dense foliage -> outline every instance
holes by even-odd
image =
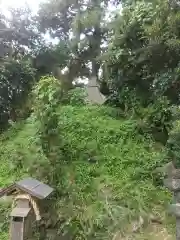
[[[34,66],[37,70],[37,78],[45,74],[52,74],[67,86],[65,88],[71,88],[74,80],[79,77],[88,77],[95,76],[100,80],[102,92],[113,97],[113,101],[118,95],[127,94],[126,90],[135,95],[138,100],[141,104],[146,106],[151,102],[162,96],[166,96],[173,103],[178,103],[179,99],[179,77],[179,11],[178,6],[170,4],[166,1],[157,0],[153,2],[145,1],[140,1],[136,2],[126,1],[121,5],[122,11],[116,11],[116,15],[111,13],[111,18],[107,21],[107,10],[118,5],[120,1],[100,0],[85,1],[81,0],[74,1],[70,0],[65,2],[52,0],[41,4],[38,12],[35,17],[28,9],[11,10],[12,17],[8,19],[1,15],[1,24],[2,32],[8,32],[2,36],[1,43],[3,47],[2,56],[4,61],[10,58],[16,59],[22,56],[32,59]],[[51,37],[56,39],[56,45],[48,44],[43,36],[48,33]],[[67,70],[63,75],[62,71],[65,67]],[[125,104],[129,104],[125,99]]]
[[[20,108],[22,110],[25,106],[25,104],[28,99],[27,97],[31,90],[34,83],[35,71],[29,62],[22,59],[23,60],[17,61],[13,60],[5,62],[1,65],[0,66],[0,72],[1,70],[0,79],[0,131],[2,131],[4,127],[6,127],[8,120],[16,121],[18,117],[19,117],[17,112]],[[26,107],[26,114],[24,115],[28,116],[28,111],[29,111]]]
[[[54,231],[57,238],[70,236],[74,239],[111,239],[116,236],[117,239],[122,237],[125,233],[132,234],[133,222],[141,216],[147,223],[151,214],[155,215],[163,211],[163,206],[169,199],[168,195],[159,184],[159,180],[154,174],[152,175],[154,169],[166,162],[166,152],[163,148],[157,151],[150,135],[145,137],[139,134],[137,127],[138,125],[136,120],[127,120],[122,118],[114,119],[114,109],[109,107],[66,105],[62,104],[56,109],[56,98],[54,94],[58,92],[57,84],[54,79],[47,78],[41,80],[39,84],[35,89],[37,95],[36,102],[39,110],[44,109],[44,112],[40,111],[27,120],[26,123],[11,129],[0,137],[2,142],[0,150],[2,162],[0,187],[8,183],[25,175],[30,175],[46,182],[53,186],[56,190],[54,197],[48,203],[47,214],[43,215],[45,222],[46,233]],[[2,222],[2,230],[6,231],[6,222]],[[47,90],[46,86],[49,86],[50,91],[43,93],[42,87]],[[54,107],[49,108],[49,99],[53,102]],[[50,87],[48,82],[52,82]],[[44,105],[39,104],[44,101]],[[12,178],[7,178],[8,174]]]
[[[108,103],[120,108],[124,111],[130,111],[134,113],[138,109],[150,106],[152,109],[152,103],[156,105],[164,99],[164,104],[168,102],[167,106],[174,104],[178,104],[179,100],[179,20],[180,22],[178,5],[173,5],[166,1],[157,0],[153,2],[145,1],[140,1],[136,2],[126,1],[120,6],[118,1],[108,1],[99,0],[85,1],[81,0],[73,1],[70,0],[63,4],[62,1],[48,1],[40,5],[38,13],[34,16],[28,9],[11,10],[12,17],[8,19],[1,15],[1,23],[2,32],[11,32],[2,36],[2,44],[7,51],[2,53],[3,67],[8,60],[8,66],[15,60],[24,58],[29,59],[36,71],[35,79],[38,80],[42,75],[51,74],[55,76],[61,83],[63,88],[67,90],[73,88],[73,82],[78,78],[95,76],[99,81],[101,86],[101,90],[108,98]],[[108,10],[113,7],[121,6],[122,11],[118,10],[107,20],[108,14]],[[48,32],[51,37],[56,39],[57,44],[48,44],[44,37]],[[25,75],[23,78],[25,88],[26,82],[30,82]],[[166,128],[166,124],[162,124],[161,128]],[[27,61],[22,61],[25,66]],[[27,89],[23,89],[25,93]]]
[[[142,1],[135,4],[129,5],[123,9],[122,14],[117,16],[112,25],[111,40],[106,53],[104,56],[104,70],[105,68],[104,78],[107,79],[112,92],[118,91],[119,94],[126,86],[131,90],[135,90],[138,97],[144,104],[148,104],[149,100],[163,95],[168,97],[173,103],[178,103],[179,99],[178,77],[179,65],[179,33],[178,28],[180,19],[178,10],[171,7],[167,1],[161,1],[154,6],[152,3],[146,3]]]
[[[4,130],[11,122],[12,128],[1,135],[2,146],[0,148],[2,163],[0,170],[0,187],[21,176],[31,175],[49,183],[56,189],[56,194],[49,204],[48,210],[51,217],[47,214],[45,218],[50,218],[46,227],[55,230],[58,237],[69,236],[74,239],[88,240],[95,239],[120,239],[125,226],[141,216],[146,219],[157,206],[161,208],[168,198],[160,180],[154,173],[155,168],[173,158],[176,163],[180,162],[180,151],[178,146],[179,136],[178,126],[172,131],[175,112],[179,112],[180,66],[180,7],[175,1],[161,0],[150,1],[86,0],[50,0],[42,3],[34,16],[29,9],[11,9],[10,18],[0,14],[0,131]],[[79,78],[97,79],[102,93],[107,96],[106,106],[91,106],[86,103],[86,94],[82,86],[76,88],[76,83]],[[6,222],[3,218],[1,228],[5,234],[7,227]],[[4,216],[6,208],[0,208],[0,212]],[[47,36],[51,37],[52,43],[48,43]],[[12,121],[17,122],[15,126]]]

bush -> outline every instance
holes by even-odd
[[[59,105],[62,98],[62,91],[60,81],[50,76],[46,76],[41,78],[37,85],[35,87],[33,92],[34,98],[34,108],[33,106],[35,120],[38,124],[37,135],[37,139],[39,139],[39,143],[42,150],[46,159],[46,162],[41,163],[41,178],[45,179],[51,184],[56,185],[58,178],[57,173],[58,175],[58,170],[57,166],[60,166],[60,157],[61,153],[60,148],[61,141],[60,140],[60,128],[58,124],[57,108]],[[32,170],[33,171],[35,167],[40,167],[39,163],[37,163],[37,166],[33,165]]]
[[[76,87],[77,88],[68,91],[64,96],[61,102],[64,104],[71,105],[75,105],[80,106],[85,105],[86,100],[86,96],[87,96],[84,88]]]
[[[156,141],[160,142],[165,145],[167,142],[169,135],[170,132],[173,126],[174,117],[173,114],[171,107],[168,100],[164,97],[162,98],[156,99],[153,103],[149,104],[146,108],[140,108],[138,111],[137,117],[141,119],[141,125],[139,125],[141,132],[146,133],[152,134],[155,140]]]
[[[30,63],[24,60],[18,61],[13,60],[11,61],[5,62],[4,64],[0,66],[1,73],[0,78],[0,130],[2,130],[7,126],[9,118],[10,119],[15,122],[18,117],[18,115],[16,112],[17,109],[22,108],[27,99],[28,95],[30,92],[32,88],[33,82],[34,84],[35,71],[32,67]]]
[[[155,140],[164,144],[165,145],[168,139],[169,133],[172,128],[173,123],[174,119],[174,111],[173,111],[170,103],[166,97],[155,98],[148,102],[146,102],[138,97],[138,95],[135,90],[131,90],[125,87],[121,93],[113,93],[109,98],[106,104],[113,106],[117,108],[118,113],[120,108],[124,113],[124,115],[133,119],[137,119],[139,122],[139,132],[143,134],[152,134]]]
[[[180,166],[180,128],[179,113],[180,115],[179,107],[174,107],[173,110],[173,112],[175,116],[175,120],[173,126],[173,128],[170,133],[169,136],[168,143],[167,141],[168,155],[169,159],[174,162],[174,165],[179,168]]]

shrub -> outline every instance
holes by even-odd
[[[86,92],[84,88],[77,87],[73,89],[68,91],[64,96],[61,102],[64,104],[71,105],[75,105],[80,106],[85,105],[86,99]]]
[[[60,104],[60,100],[62,97],[62,93],[60,81],[50,76],[45,76],[47,77],[42,77],[38,83],[35,87],[33,92],[34,94],[34,108],[33,106],[35,120],[38,124],[37,138],[39,139],[39,143],[46,158],[47,162],[43,162],[41,165],[41,177],[44,178],[54,185],[56,184],[57,166],[59,166],[60,162],[58,163],[60,155],[61,154],[59,144],[60,146],[60,132],[58,122],[57,108]],[[36,167],[36,166],[33,166],[33,170]],[[40,164],[37,162],[37,166]]]
[[[164,97],[157,99],[153,103],[149,104],[146,108],[140,108],[138,111],[138,118],[142,119],[140,128],[143,133],[147,133],[152,134],[155,140],[164,144],[165,145],[168,139],[169,135],[169,134],[173,126],[173,120],[174,122],[173,113],[171,107],[168,100]]]
[[[6,62],[0,66],[1,73],[0,78],[0,130],[3,130],[8,123],[9,118],[10,119],[14,121],[18,118],[18,116],[16,112],[16,109],[22,108],[27,99],[27,97],[31,90],[34,82],[35,72],[30,63],[24,60],[18,61],[13,60],[11,61]]]
[[[174,116],[170,102],[167,97],[163,97],[155,98],[148,102],[146,102],[138,97],[138,95],[135,90],[132,90],[128,88],[124,88],[120,93],[113,93],[108,100],[106,104],[113,106],[117,108],[117,113],[119,110],[124,111],[124,115],[125,115],[131,118],[139,120],[139,127],[140,133],[144,134],[149,133],[147,134],[152,134],[155,140],[160,142],[165,145],[168,139],[168,136],[173,124]]]

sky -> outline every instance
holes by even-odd
[[[10,14],[8,10],[10,8],[19,8],[24,6],[28,6],[32,11],[34,13],[36,13],[38,11],[38,7],[40,3],[47,1],[48,0],[0,0],[0,11],[2,11],[7,17],[11,15],[8,14]],[[111,16],[111,12],[115,10],[115,8],[114,7],[110,5],[109,8],[109,10],[107,14],[107,20],[109,17],[109,13]],[[46,38],[48,42],[56,43],[57,41],[50,38],[51,37],[47,34]],[[67,0],[63,0],[65,1]]]
[[[0,9],[3,13],[4,14],[8,17],[9,15],[8,9],[11,8],[19,8],[24,6],[28,6],[32,11],[34,13],[36,13],[38,11],[38,7],[40,3],[47,1],[48,0],[0,0]],[[56,43],[57,41],[50,38],[50,37],[47,33],[45,37],[47,41],[47,42]]]
[[[27,5],[26,4],[31,8],[33,12],[36,12],[38,9],[38,5],[43,2],[45,2],[45,0],[0,0],[0,6],[1,10],[7,11],[9,7],[17,8],[20,7]],[[112,10],[114,10],[113,8]]]
[[[2,7],[5,11],[6,10],[10,7],[14,7],[16,8],[21,7],[27,4],[28,4],[28,5],[33,11],[37,11],[39,3],[43,1],[44,0],[0,0],[0,5],[2,10]]]

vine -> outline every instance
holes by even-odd
[[[34,95],[34,113],[36,120],[38,123],[38,137],[43,153],[48,161],[46,164],[42,163],[43,172],[41,170],[42,177],[45,178],[50,182],[55,185],[58,180],[57,173],[57,168],[60,164],[60,158],[61,154],[59,145],[61,141],[60,136],[60,127],[58,123],[57,107],[58,107],[60,103],[60,99],[62,98],[62,91],[60,82],[53,77],[49,76],[47,77],[42,77],[39,82],[34,89],[33,93]]]

